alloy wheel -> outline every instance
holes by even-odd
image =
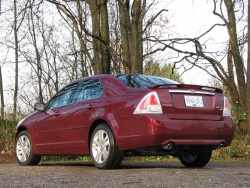
[[[110,142],[109,137],[106,131],[102,130],[98,130],[95,134],[93,138],[92,147],[92,153],[94,158],[97,163],[104,163],[108,157],[110,150]]]
[[[17,157],[20,162],[26,162],[28,159],[30,155],[31,149],[31,144],[29,138],[25,135],[23,135],[19,137],[17,141],[16,148],[16,153]]]

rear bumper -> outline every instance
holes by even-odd
[[[119,122],[119,131],[117,131],[118,135],[116,137],[119,147],[122,150],[134,149],[139,148],[155,146],[160,146],[164,147],[171,142],[176,146],[215,146],[212,148],[218,148],[221,144],[225,147],[230,145],[234,135],[234,124],[233,120],[229,117],[223,117],[223,119],[219,121],[197,120],[172,120],[167,118],[162,115],[139,115],[132,119],[124,119]]]

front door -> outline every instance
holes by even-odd
[[[74,93],[77,87],[78,82],[73,84],[68,86],[67,86],[61,90],[50,100],[46,106],[46,110],[43,112],[38,112],[37,115],[33,128],[36,152],[39,154],[61,154],[62,152],[62,131],[61,133],[62,127],[63,117],[65,106],[70,106],[71,101]]]

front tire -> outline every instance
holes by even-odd
[[[121,165],[123,158],[123,153],[119,148],[115,140],[115,139],[111,130],[107,124],[99,124],[95,129],[91,137],[90,144],[90,151],[92,160],[95,166],[100,169],[113,169],[117,168]]]
[[[40,161],[41,160],[41,156],[37,155],[34,154],[33,151],[31,139],[29,133],[25,130],[26,131],[21,131],[18,135],[16,139],[15,146],[16,158],[19,164],[22,165],[37,165]]]
[[[208,151],[210,152],[191,152],[184,155],[179,156],[179,159],[184,166],[189,167],[203,167],[209,162],[212,155],[212,151]]]

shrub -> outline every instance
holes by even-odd
[[[232,113],[235,123],[238,124],[246,121],[246,111],[238,106],[239,105],[235,105],[233,106],[232,107]]]
[[[247,127],[246,122],[242,122],[239,124],[235,124],[235,136],[230,146],[225,148],[221,150],[217,150],[213,152],[213,155],[214,159],[233,160],[231,159],[242,160],[250,160],[250,135],[247,134]]]
[[[0,119],[0,153],[2,154],[13,155],[14,153],[14,142],[15,128],[17,124],[17,122],[8,120]]]

